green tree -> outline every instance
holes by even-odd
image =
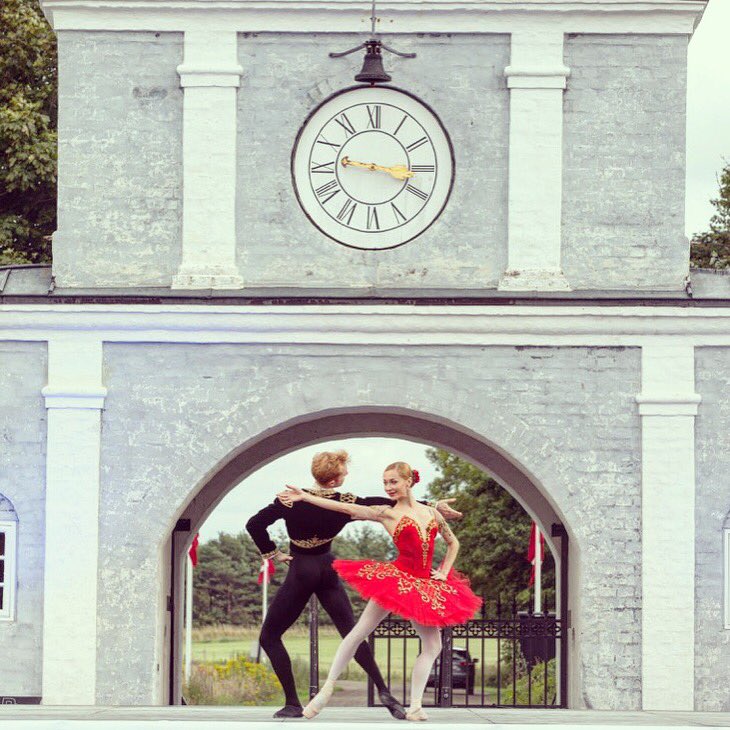
[[[262,558],[247,532],[243,531],[236,535],[220,532],[218,537],[201,544],[198,550],[198,564],[194,572],[193,620],[195,626],[221,624],[257,626],[261,619],[261,588],[258,584],[258,576]],[[333,552],[339,557],[349,559],[371,558],[379,560],[390,560],[395,556],[392,541],[383,529],[362,525],[351,531],[348,536],[338,536],[333,543]],[[281,564],[276,564],[276,569],[269,587],[269,602],[273,599],[289,568]],[[280,548],[286,549],[288,539],[284,530],[278,526],[272,531],[272,537]],[[346,587],[357,613],[364,607],[364,601],[353,591]],[[297,624],[306,625],[308,621],[308,611],[304,610]],[[329,617],[321,610],[320,619],[321,624],[331,624]]]
[[[491,600],[500,597],[510,602],[514,597],[522,608],[526,606],[530,598],[529,582],[531,567],[526,559],[531,527],[531,518],[514,498],[495,481],[477,468],[460,458],[444,450],[428,449],[428,459],[438,468],[439,475],[429,486],[429,495],[435,499],[454,497],[458,499],[454,506],[464,514],[463,519],[452,526],[461,545],[456,567],[468,576],[475,591]],[[554,565],[546,548],[546,558],[543,564],[543,595],[549,606],[554,607]]]
[[[259,553],[247,533],[242,532],[237,535],[219,533],[218,537],[203,544],[198,549],[198,564],[194,572],[194,586],[193,619],[196,626],[216,624],[255,625],[260,621],[261,607],[261,591],[257,583],[261,561]],[[272,594],[282,581],[281,573],[277,571],[272,580]]]
[[[704,268],[726,269],[730,268],[730,163],[727,163],[721,173],[719,181],[719,197],[710,200],[716,211],[710,220],[710,229],[706,232],[694,234],[691,243],[691,263],[693,267]]]
[[[37,0],[4,0],[0,5],[0,264],[49,261],[50,257],[50,235],[56,227],[57,70],[56,39],[41,11]]]

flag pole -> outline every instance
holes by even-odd
[[[541,591],[541,576],[542,562],[541,535],[539,527],[535,523],[534,537],[535,535],[534,552],[534,559],[535,563],[534,576],[534,613],[538,614],[542,612]]]
[[[262,585],[263,583],[262,606],[262,625],[266,618],[268,605],[268,588],[269,576],[268,572],[269,566],[269,559],[264,559],[262,568],[263,572],[263,578]]]
[[[191,673],[192,647],[192,609],[193,587],[193,564],[191,556],[187,553],[186,578],[185,615],[185,666],[184,671],[185,683],[189,682]]]
[[[268,605],[268,593],[269,571],[269,559],[263,558],[259,574],[259,579],[262,584],[262,617],[261,621],[262,627],[266,617]],[[256,653],[256,663],[260,663],[261,659],[261,647],[260,642],[258,639],[255,643]]]

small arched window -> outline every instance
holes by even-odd
[[[9,500],[0,495],[0,621],[13,621],[15,617],[15,608],[17,545],[17,516],[13,507]]]

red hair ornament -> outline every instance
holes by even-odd
[[[417,484],[420,480],[420,475],[418,471],[414,469],[412,471],[412,483],[413,485]]]

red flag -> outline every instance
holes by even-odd
[[[189,550],[189,554],[193,567],[196,567],[198,562],[197,557],[197,550],[199,542],[199,533],[196,533]]]
[[[268,559],[264,559],[261,566],[258,577],[258,584],[262,584],[265,580],[268,585],[271,581],[271,577],[275,572],[275,568],[273,560]]]
[[[529,543],[527,555],[527,559],[532,565],[531,575],[529,583],[531,586],[534,582],[536,561],[535,557],[535,539],[538,528],[534,520],[532,523]],[[544,557],[544,537],[540,531],[539,550],[539,560],[542,564]]]

